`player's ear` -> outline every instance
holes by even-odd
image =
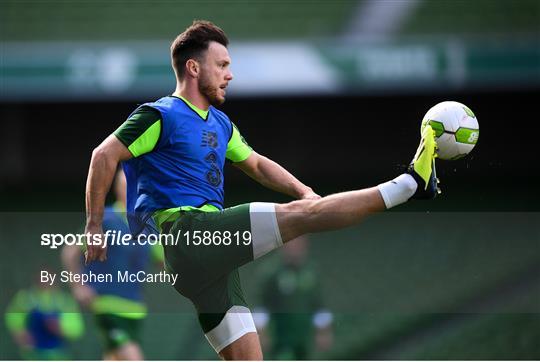
[[[199,64],[196,60],[192,59],[188,59],[186,63],[186,73],[190,76],[194,78],[198,78],[200,69],[200,65]]]

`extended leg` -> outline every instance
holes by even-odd
[[[300,200],[285,204],[280,204],[276,205],[276,213],[278,226],[281,233],[282,241],[286,242],[306,233],[325,231],[338,229],[356,224],[363,220],[367,215],[385,210],[385,203],[378,189],[372,188],[335,194],[323,198],[319,200]]]
[[[393,180],[372,188],[335,194],[316,200],[300,200],[285,204],[279,204],[275,206],[278,227],[281,234],[282,242],[286,242],[303,234],[338,229],[360,223],[366,216],[398,205],[405,202],[412,197],[423,199],[434,198],[438,191],[434,163],[436,148],[433,129],[427,125],[422,131],[422,139],[419,147],[407,173],[400,176]]]

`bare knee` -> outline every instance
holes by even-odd
[[[289,241],[301,235],[311,232],[311,227],[314,222],[309,222],[319,213],[318,200],[299,200],[284,204],[276,204],[276,213],[278,225],[283,242]]]
[[[219,352],[219,356],[224,360],[262,360],[263,358],[262,352],[258,336],[258,334],[254,332],[251,332],[244,335],[237,340],[230,344],[224,348]]]

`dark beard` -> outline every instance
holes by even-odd
[[[216,89],[216,88],[211,86],[208,81],[206,77],[201,77],[199,80],[198,85],[200,93],[207,99],[208,103],[212,105],[213,106],[218,106],[222,104],[223,104],[224,100],[219,98],[218,97],[217,93],[219,89],[220,88]]]

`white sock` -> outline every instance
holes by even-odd
[[[405,202],[415,193],[418,186],[417,183],[411,175],[407,174],[403,174],[392,180],[381,184],[377,186],[385,203],[387,210],[393,207],[401,204]]]

